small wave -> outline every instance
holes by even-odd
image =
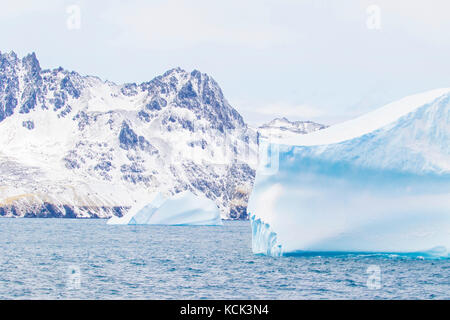
[[[373,252],[337,252],[333,251],[327,252],[303,251],[287,252],[282,255],[288,257],[327,257],[362,258],[372,258],[395,259],[404,259],[427,260],[434,260],[449,259],[450,257],[449,255],[442,255],[435,251],[431,251],[409,253]]]

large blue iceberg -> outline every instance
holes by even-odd
[[[248,208],[251,219],[253,253],[276,256],[295,254],[334,252],[364,252],[393,253],[426,256],[449,257],[450,239],[450,89],[439,89],[405,98],[356,119],[309,134],[287,139],[261,139],[260,144],[260,163]]]
[[[219,209],[213,201],[203,196],[199,196],[195,195],[189,191],[185,191],[169,197],[164,196],[160,193],[156,193],[148,203],[141,203],[133,206],[125,216],[121,217],[113,217],[108,220],[107,224],[115,225],[119,224],[134,225],[222,225]]]

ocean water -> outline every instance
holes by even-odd
[[[221,227],[177,226],[107,226],[105,220],[27,219],[0,219],[0,299],[450,299],[450,260],[426,260],[385,255],[311,255],[277,258],[253,255],[251,251],[251,232],[249,222],[226,222]]]

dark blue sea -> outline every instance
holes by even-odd
[[[251,251],[251,232],[249,222],[227,221],[220,227],[160,226],[108,226],[104,220],[30,219],[4,219],[0,220],[0,299],[450,299],[450,260],[427,260],[387,255],[356,255],[320,256],[316,255],[276,258],[253,255]]]

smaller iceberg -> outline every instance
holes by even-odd
[[[112,217],[107,222],[108,225],[201,225],[205,226],[222,225],[219,209],[213,201],[203,196],[198,196],[189,191],[185,191],[169,197],[165,196],[157,192],[149,202],[138,204],[132,207],[128,213],[122,217]]]

